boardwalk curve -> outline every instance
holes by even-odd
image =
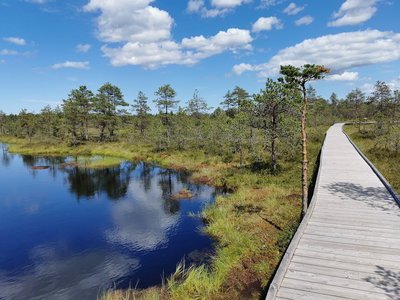
[[[400,300],[400,209],[393,197],[376,173],[355,148],[343,132],[343,124],[335,124],[328,131],[322,148],[320,166],[313,197],[310,207],[289,246],[270,286],[266,299],[321,300],[355,299],[372,300]]]

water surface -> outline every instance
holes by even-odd
[[[115,285],[118,289],[133,286],[143,288],[158,284],[175,270],[177,264],[184,258],[188,264],[201,263],[212,248],[212,240],[201,231],[203,225],[201,219],[192,217],[215,199],[215,189],[190,183],[188,175],[142,163],[125,162],[118,166],[104,169],[83,169],[63,164],[73,158],[37,157],[11,154],[7,152],[5,146],[0,143],[0,299],[95,299],[100,292]],[[195,197],[190,200],[171,200],[170,196],[185,188],[191,190]],[[43,170],[33,170],[34,166],[50,166]]]

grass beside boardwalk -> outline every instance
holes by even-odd
[[[150,146],[140,146],[125,143],[89,144],[72,148],[55,143],[32,142],[30,145],[27,141],[1,137],[2,141],[9,143],[11,151],[28,154],[77,155],[109,155],[126,159],[153,162],[163,167],[191,171],[193,180],[199,183],[204,183],[227,188],[233,192],[229,195],[217,197],[215,204],[205,209],[203,216],[207,225],[205,230],[218,241],[211,266],[199,266],[186,269],[182,266],[178,267],[176,273],[166,280],[165,286],[141,291],[109,291],[100,297],[108,300],[117,299],[258,299],[264,287],[266,286],[298,225],[301,208],[301,165],[298,159],[282,163],[279,174],[273,176],[266,170],[252,170],[250,166],[239,168],[237,162],[223,163],[219,157],[207,156],[201,151],[187,151],[153,152]],[[310,171],[312,171],[325,133],[326,127],[309,130]]]
[[[380,172],[394,188],[399,194],[400,190],[400,178],[399,174],[400,152],[396,152],[385,147],[385,139],[390,138],[387,134],[377,137],[374,133],[375,124],[371,124],[367,125],[362,125],[361,132],[358,132],[358,128],[354,125],[346,125],[345,130],[357,146],[368,158],[376,167]],[[400,134],[400,128],[393,129]]]

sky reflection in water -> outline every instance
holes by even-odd
[[[56,299],[86,298],[95,299],[99,292],[115,284],[120,288],[131,286],[146,287],[161,283],[162,276],[166,277],[174,271],[177,263],[185,256],[187,263],[197,263],[205,258],[198,253],[211,253],[212,240],[201,232],[202,220],[189,216],[190,212],[198,213],[215,198],[215,190],[210,187],[191,184],[187,175],[141,163],[137,164],[126,162],[117,167],[98,170],[64,166],[65,158],[43,158],[9,154],[4,146],[0,146],[0,236],[1,240],[0,255],[0,298],[13,299],[51,298]],[[195,194],[193,200],[172,201],[169,196],[187,187]],[[47,170],[33,170],[32,166],[49,165]]]

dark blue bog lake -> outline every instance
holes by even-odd
[[[202,263],[208,258],[212,247],[212,240],[202,232],[202,220],[191,213],[197,214],[208,204],[213,203],[216,191],[211,187],[191,184],[188,175],[142,163],[125,162],[118,166],[104,169],[82,169],[70,164],[63,164],[71,158],[37,157],[9,154],[4,145],[0,147],[0,299],[94,299],[106,289],[113,287],[122,288],[133,287],[144,288],[159,284],[173,272],[180,261],[185,258],[186,265]],[[188,188],[195,196],[190,200],[172,200],[171,195]],[[50,166],[43,170],[34,170],[34,166]]]

